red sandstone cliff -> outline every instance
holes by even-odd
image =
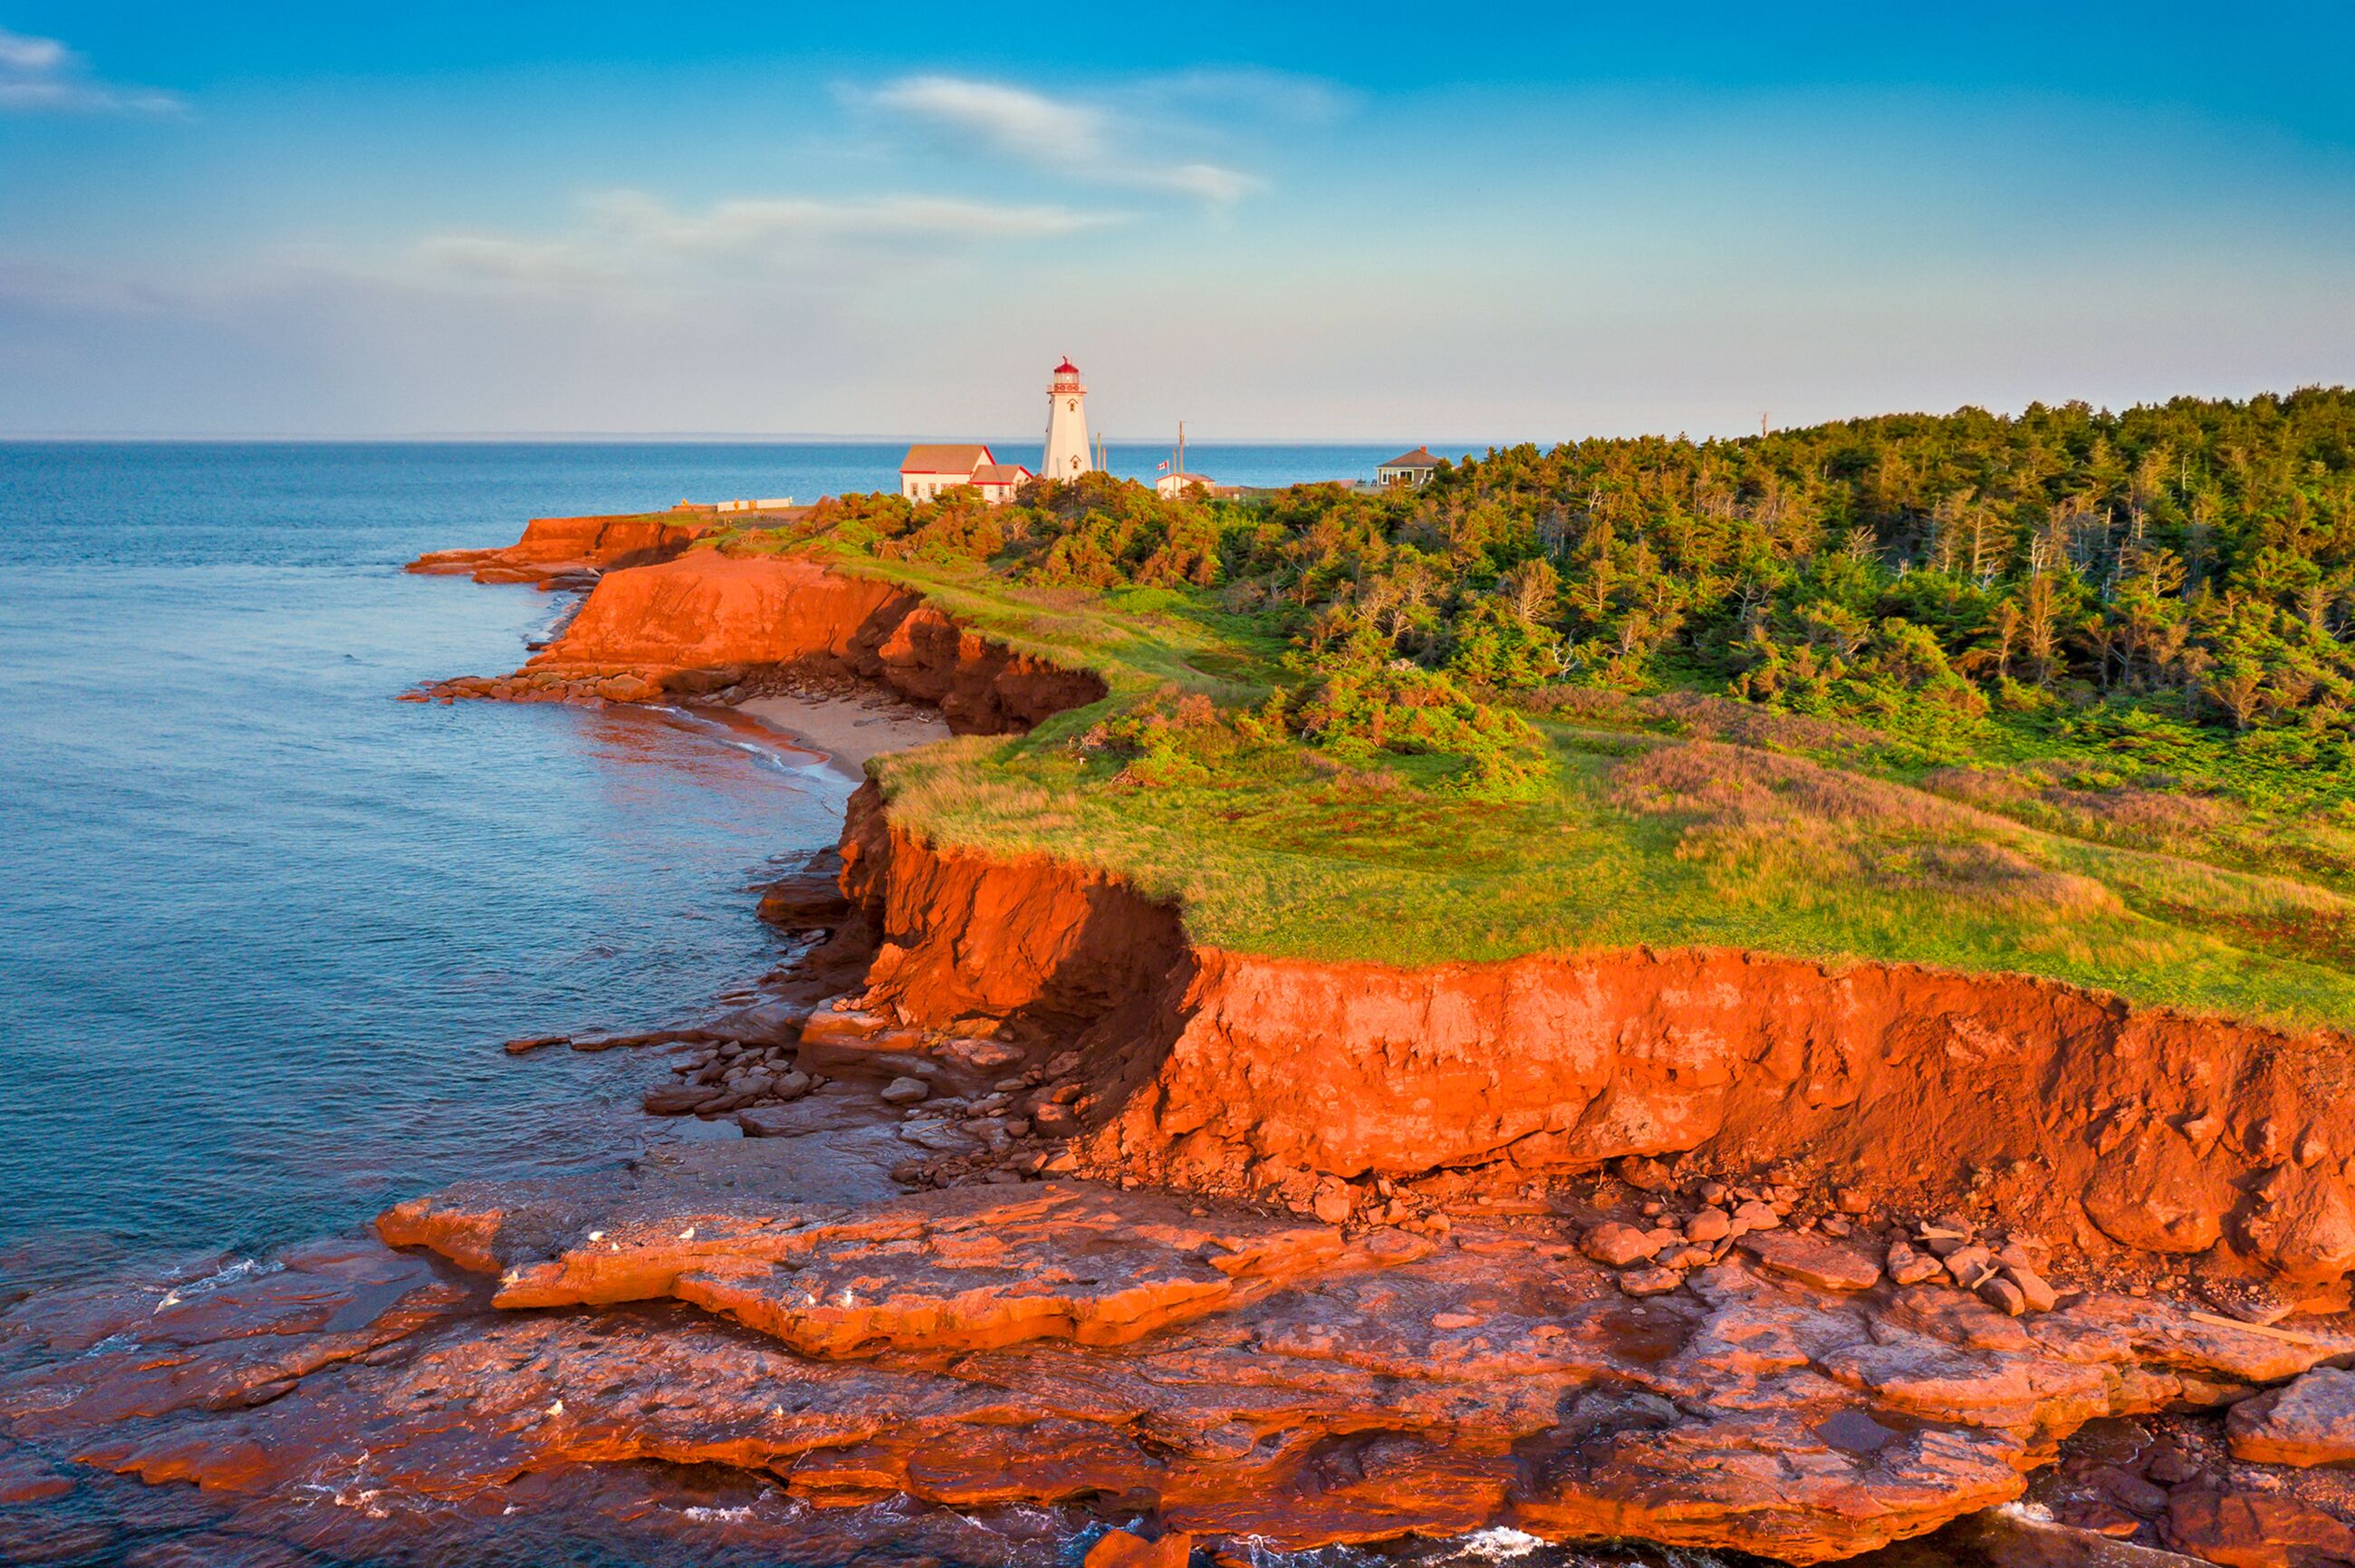
[[[432,696],[538,699],[593,697],[610,700],[642,700],[667,692],[698,693],[730,685],[760,669],[782,667],[817,667],[882,682],[907,698],[936,706],[958,734],[1025,731],[1052,713],[1099,699],[1106,688],[1091,672],[1064,670],[963,629],[912,592],[883,581],[849,576],[805,558],[770,556],[733,557],[705,548],[658,563],[607,571],[562,636],[514,676],[464,678],[437,685]]]
[[[517,544],[494,549],[432,551],[410,563],[405,570],[418,574],[469,574],[477,583],[549,582],[581,579],[598,571],[645,564],[671,558],[712,527],[712,513],[689,510],[661,514],[531,518]]]
[[[1985,1199],[2017,1221],[2086,1247],[2195,1256],[2227,1270],[2258,1266],[2312,1305],[2340,1303],[2355,1254],[2355,1210],[2347,1186],[2355,1134],[2345,1042],[2147,1010],[2050,981],[1870,964],[1840,966],[1730,951],[1618,951],[1409,970],[1265,958],[1188,944],[1178,914],[1093,871],[939,850],[895,826],[870,784],[846,824],[844,886],[880,938],[862,1006],[919,1028],[1033,1014],[1078,1022],[1092,1083],[1083,1157],[1088,1168],[1207,1191],[1279,1193],[1302,1202],[1327,1178],[1358,1182],[1490,1165],[1519,1175],[1588,1170],[1622,1157],[1696,1153],[1710,1169],[1801,1167],[1918,1211]]]

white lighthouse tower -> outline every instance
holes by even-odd
[[[1085,389],[1077,368],[1066,358],[1053,371],[1050,388],[1050,411],[1040,477],[1068,481],[1093,469],[1085,414]]]

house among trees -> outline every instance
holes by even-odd
[[[1423,446],[1394,458],[1378,467],[1377,481],[1383,485],[1402,485],[1416,488],[1427,483],[1434,475],[1439,460]]]
[[[981,443],[920,443],[911,445],[900,468],[902,496],[916,503],[934,499],[949,488],[966,485],[977,490],[985,501],[994,505],[1011,501],[1019,486],[1032,477],[1030,471],[1018,464],[998,464],[987,445]]]

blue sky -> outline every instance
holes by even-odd
[[[2230,394],[2355,378],[2355,5],[2004,6],[949,6],[0,4],[0,433],[294,435],[538,432],[1011,434],[1037,425],[1046,368],[1068,353],[1089,373],[1099,423],[1119,435],[1158,436],[1182,417],[1204,438],[1539,439],[1647,431],[1728,432],[1884,410]]]

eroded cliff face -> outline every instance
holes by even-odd
[[[684,512],[669,514],[531,518],[517,544],[493,549],[431,552],[408,564],[407,571],[425,575],[466,575],[482,583],[531,582],[549,586],[582,586],[602,571],[655,562],[674,557],[713,525],[708,514]]]
[[[1082,1168],[1207,1192],[1280,1195],[1298,1204],[1344,1180],[1355,1208],[1379,1181],[1458,1168],[1515,1179],[1590,1171],[1624,1157],[1689,1155],[1711,1170],[1786,1169],[1916,1212],[1977,1203],[2077,1248],[2197,1258],[2203,1269],[2258,1274],[2308,1307],[2341,1305],[2355,1243],[2348,1180],[2355,1132],[2346,1042],[2183,1017],[2041,981],[1865,964],[1839,966],[1729,951],[1622,951],[1408,970],[1264,958],[1188,944],[1178,913],[1092,871],[938,850],[899,827],[870,784],[846,824],[844,887],[881,938],[858,1008],[917,1029],[972,1030],[976,1019],[1049,1015],[1073,1028],[1090,1083],[1077,1152]]]
[[[1099,1036],[1115,1014],[1147,1028],[1144,1012],[1159,1000],[1165,980],[1189,955],[1176,910],[1141,896],[1119,878],[1044,859],[1013,861],[935,851],[920,837],[893,823],[879,786],[869,780],[848,801],[840,848],[842,891],[863,914],[875,948],[865,975],[869,996],[920,1024],[944,1027],[963,1019],[1007,1019],[1033,1014],[1064,1032],[1094,1024]]]
[[[703,548],[653,564],[609,571],[602,577],[562,636],[512,676],[444,680],[422,695],[443,699],[639,701],[720,691],[772,668],[815,669],[880,682],[904,697],[937,707],[954,732],[988,734],[1024,731],[1054,713],[1098,700],[1106,688],[1093,674],[1060,668],[967,631],[905,589],[835,571],[808,559],[770,556],[733,557]]]

